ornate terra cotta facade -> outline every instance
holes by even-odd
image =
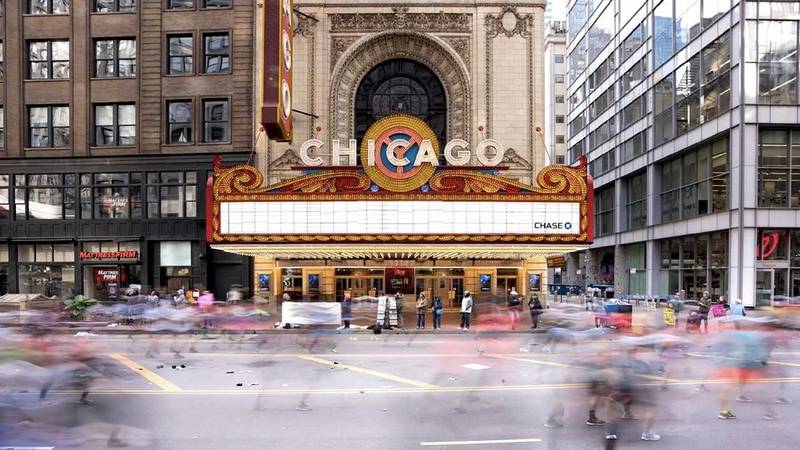
[[[460,138],[472,143],[484,138],[496,139],[513,152],[504,164],[508,166],[506,175],[526,183],[536,183],[536,175],[544,166],[546,150],[542,136],[536,130],[544,127],[544,99],[543,20],[546,1],[479,1],[447,0],[438,2],[410,1],[368,2],[349,0],[318,1],[312,0],[295,0],[293,60],[294,84],[293,100],[295,133],[293,142],[277,143],[260,137],[256,143],[258,157],[256,164],[270,184],[299,174],[287,154],[295,153],[305,140],[316,137],[328,143],[333,139],[345,140],[354,136],[359,124],[354,111],[359,85],[370,70],[388,60],[399,59],[413,60],[429,69],[441,82],[446,98],[446,123],[444,128],[447,139]]]
[[[210,187],[208,239],[215,248],[254,257],[254,279],[263,295],[278,297],[287,290],[293,298],[339,300],[344,290],[356,295],[392,287],[391,278],[398,268],[410,268],[412,288],[458,302],[462,290],[471,289],[479,299],[500,297],[513,285],[522,293],[542,290],[547,285],[545,256],[585,246],[592,240],[591,183],[583,165],[545,167],[544,122],[544,0],[421,1],[295,0],[293,55],[293,141],[277,142],[257,136],[254,166],[217,167]],[[385,131],[369,134],[374,124],[393,114],[408,114],[426,122],[424,138],[434,138],[439,165],[389,167],[379,158],[367,165],[365,141],[386,139]],[[471,156],[460,165],[447,163],[443,157],[445,144],[456,139],[464,140]],[[484,168],[475,149],[484,140],[498,141],[503,156]],[[357,140],[356,166],[343,166],[333,155],[334,139],[349,149],[349,139]],[[524,223],[553,219],[557,223],[576,223],[564,233],[528,229]],[[300,146],[312,138],[324,143],[306,155]],[[262,22],[256,29],[258,46],[265,36]],[[262,81],[264,61],[259,61],[257,79]],[[310,168],[303,158],[321,163]]]

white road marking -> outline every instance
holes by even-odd
[[[421,442],[421,446],[446,446],[469,445],[499,444],[524,443],[533,443],[542,442],[542,440],[538,438],[521,438],[519,439],[510,439],[488,440],[458,441],[425,442]]]
[[[473,370],[482,370],[490,368],[490,366],[475,363],[471,363],[469,364],[465,364],[460,367],[462,367]]]

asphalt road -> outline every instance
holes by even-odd
[[[589,365],[603,361],[603,343],[557,348],[554,354],[542,351],[544,336],[518,334],[472,335],[269,334],[230,340],[227,336],[166,338],[113,336],[69,337],[94,343],[98,356],[116,376],[96,380],[92,388],[93,405],[78,405],[79,392],[67,385],[55,386],[43,406],[37,403],[37,386],[6,387],[6,395],[28,412],[32,421],[0,429],[0,446],[22,445],[64,448],[106,448],[112,431],[130,448],[183,449],[403,449],[426,448],[566,449],[605,448],[606,427],[586,426]],[[618,448],[685,449],[796,448],[800,437],[800,344],[773,353],[772,370],[747,389],[754,402],[732,404],[737,420],[717,420],[720,394],[725,385],[710,379],[719,359],[702,342],[692,348],[689,356],[673,354],[661,357],[646,351],[637,357],[666,371],[636,374],[636,385],[646,393],[646,404],[633,407],[638,416],[652,408],[661,442],[641,442],[642,420],[620,422]],[[565,408],[565,426],[559,430],[542,427],[550,411],[561,402]],[[598,414],[609,421],[620,416],[621,410],[600,408]],[[795,401],[792,405],[771,405],[779,392]],[[763,412],[774,406],[779,420],[762,421]],[[709,391],[695,391],[702,383]]]

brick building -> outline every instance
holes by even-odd
[[[105,299],[131,284],[173,291],[179,287],[206,286],[221,294],[233,283],[248,285],[250,260],[210,250],[204,239],[204,187],[213,154],[223,154],[227,163],[246,162],[254,143],[253,68],[255,1],[249,0],[16,0],[1,2],[0,35],[2,74],[0,89],[0,292],[34,292],[63,295],[74,292]]]

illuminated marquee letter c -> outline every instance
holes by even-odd
[[[308,166],[319,166],[324,164],[324,162],[319,156],[311,157],[308,152],[313,149],[318,150],[322,148],[324,144],[321,140],[317,139],[312,139],[305,142],[301,147],[299,153],[300,158],[303,163]]]

